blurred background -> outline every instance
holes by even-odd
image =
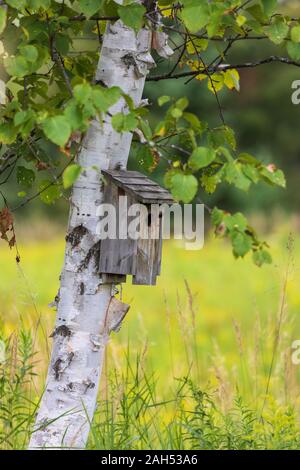
[[[122,298],[132,306],[120,333],[112,337],[108,349],[105,377],[113,365],[120,371],[124,370],[127,355],[142,357],[143,365],[156,377],[159,394],[163,397],[175,379],[192,371],[199,387],[213,387],[223,407],[229,406],[237,388],[252,402],[272,392],[280,402],[299,404],[300,366],[293,365],[291,359],[291,343],[300,338],[300,188],[300,107],[291,103],[292,82],[300,79],[300,69],[282,64],[270,64],[240,72],[241,92],[223,90],[219,95],[226,123],[235,129],[239,150],[251,153],[266,163],[274,163],[284,171],[287,179],[287,190],[260,185],[245,193],[224,185],[213,196],[202,196],[209,206],[217,205],[231,211],[244,211],[260,234],[269,241],[274,264],[261,268],[254,267],[250,256],[244,260],[235,260],[226,241],[216,240],[208,229],[203,250],[190,253],[172,241],[165,243],[162,273],[157,287],[122,286]],[[21,261],[18,266],[15,262],[15,252],[10,250],[4,242],[0,241],[0,321],[3,334],[11,335],[21,326],[32,330],[40,379],[45,377],[55,311],[47,305],[54,299],[58,289],[59,275],[63,260],[65,228],[67,223],[68,201],[63,200],[50,207],[36,200],[16,214],[16,232]],[[220,125],[218,110],[214,96],[207,89],[206,83],[193,80],[187,86],[182,79],[147,84],[144,95],[154,104],[150,120],[154,124],[160,120],[162,110],[156,105],[158,96],[167,95],[176,97],[187,96],[190,102],[190,110],[212,126]],[[233,64],[267,57],[275,53],[262,41],[249,41],[238,46],[230,59]],[[15,189],[11,181],[5,190],[12,206],[16,205]],[[133,154],[130,160],[130,168],[139,168]],[[292,11],[296,14],[299,9],[298,2],[291,2]],[[161,170],[159,166],[152,177],[160,180]],[[101,389],[105,396],[107,383],[104,378]],[[278,49],[278,55],[285,55],[286,51]]]

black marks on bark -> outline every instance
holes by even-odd
[[[147,11],[147,13],[152,12],[155,8],[156,10],[156,7],[157,1],[155,0],[142,0],[142,2],[145,7]]]
[[[54,301],[56,302],[56,305],[58,305],[60,301],[60,289],[55,297]]]
[[[96,384],[89,379],[87,379],[80,382],[69,382],[66,386],[66,390],[70,392],[77,393],[81,394],[81,395],[86,393],[89,389],[91,389],[95,388]]]
[[[39,422],[39,428],[44,431],[45,431],[50,424],[51,424],[51,420],[47,418],[45,418]]]
[[[107,88],[107,86],[103,80],[99,79],[95,81],[95,83],[102,86],[103,87]]]
[[[85,285],[82,281],[79,286],[79,293],[80,295],[84,295],[85,289]]]
[[[51,308],[57,308],[60,301],[60,289],[55,297],[54,301],[49,304],[48,307]]]
[[[53,368],[55,376],[55,380],[59,380],[60,376],[60,372],[62,361],[63,363],[62,359],[58,358],[55,362],[53,366]]]
[[[73,248],[74,248],[79,245],[79,244],[84,236],[88,233],[88,230],[81,224],[73,229],[66,237],[66,241],[70,243],[72,247]]]
[[[88,268],[90,262],[94,262],[94,266],[98,269],[99,268],[99,264],[100,248],[101,241],[98,241],[91,247],[86,256],[81,263],[80,267],[79,268],[79,272],[81,272]]]
[[[122,57],[122,61],[124,62],[128,69],[131,66],[136,67],[136,62],[135,57],[130,53],[128,53]]]
[[[116,164],[114,169],[117,171],[121,170],[122,168],[122,166],[120,162]]]
[[[50,336],[50,337],[54,337],[58,335],[65,337],[70,337],[72,333],[70,329],[65,325],[61,325],[57,327]]]
[[[64,371],[71,363],[74,357],[74,352],[71,352],[66,354],[64,359],[60,358],[58,358],[55,362],[53,366],[54,376],[55,374],[55,380],[59,381],[61,376]]]
[[[69,391],[72,391],[73,389],[73,382],[71,382],[67,384],[67,387]]]
[[[85,394],[88,389],[92,389],[95,388],[95,383],[93,382],[89,379],[86,380],[82,383],[84,384],[86,388],[85,392]]]

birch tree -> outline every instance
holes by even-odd
[[[147,0],[7,0],[1,2],[0,23],[2,59],[5,72],[1,79],[6,92],[1,107],[0,140],[2,146],[0,160],[1,187],[14,178],[20,187],[18,193],[21,203],[13,208],[4,191],[0,222],[1,237],[16,249],[14,213],[38,197],[46,204],[54,204],[59,198],[68,196],[71,188],[70,209],[64,263],[60,279],[60,288],[55,301],[57,312],[56,324],[52,334],[53,346],[46,383],[29,448],[85,448],[97,401],[97,394],[106,345],[111,332],[119,329],[129,307],[116,298],[117,286],[99,273],[98,263],[101,246],[99,238],[97,208],[103,201],[103,181],[101,169],[125,169],[133,137],[138,146],[137,157],[149,174],[163,162],[167,162],[164,181],[176,200],[188,203],[204,192],[210,194],[226,183],[245,191],[260,181],[270,185],[285,186],[284,173],[272,163],[266,164],[239,149],[234,132],[227,124],[221,107],[219,93],[222,88],[239,91],[239,70],[276,62],[298,67],[300,63],[300,27],[297,18],[292,18],[280,11],[275,0],[244,1],[238,0],[200,2],[196,0],[183,0],[179,2]],[[221,124],[214,129],[188,109],[189,103],[186,97],[176,100],[169,96],[161,96],[158,103],[165,111],[163,118],[153,130],[146,117],[150,107],[143,95],[145,80],[156,82],[182,78],[196,81],[214,95]],[[231,214],[215,207],[208,208],[216,235],[231,238],[234,257],[243,257],[251,252],[255,263],[259,266],[272,261],[266,242],[261,241],[242,213]],[[231,63],[231,52],[240,41],[263,41],[270,41],[274,48],[274,56],[258,57],[255,62]],[[97,48],[84,50],[86,38],[97,40]],[[286,55],[275,55],[278,45],[286,47]],[[155,60],[160,66],[154,72]]]

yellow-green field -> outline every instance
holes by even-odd
[[[273,265],[260,268],[254,266],[250,257],[238,261],[233,258],[230,248],[225,242],[207,236],[204,249],[200,251],[187,251],[173,242],[165,242],[162,273],[156,287],[131,286],[130,281],[123,289],[123,299],[131,304],[131,309],[120,333],[112,337],[110,342],[111,360],[121,367],[123,354],[129,338],[131,350],[143,350],[146,346],[149,363],[165,386],[166,378],[170,375],[182,375],[193,362],[204,382],[211,376],[209,369],[214,366],[220,366],[220,359],[234,377],[241,365],[239,335],[245,353],[254,355],[256,347],[266,349],[268,338],[272,339],[277,323],[282,292],[289,255],[292,259],[287,288],[287,294],[282,333],[289,346],[292,339],[300,339],[300,239],[295,236],[294,247],[290,256],[287,248],[289,229],[288,224],[269,239],[274,260]],[[63,232],[53,238],[39,242],[27,240],[19,245],[21,260],[20,266],[15,263],[15,253],[1,242],[0,255],[0,313],[4,331],[9,334],[21,324],[35,328],[39,320],[48,337],[51,332],[56,312],[48,307],[57,293],[61,266],[63,261],[64,241]],[[39,349],[46,353],[44,339],[40,329],[37,340]],[[264,365],[268,369],[268,356]],[[195,356],[195,341],[197,346],[197,353]]]
[[[263,406],[266,394],[276,413],[284,406],[291,405],[297,411],[300,401],[300,366],[293,365],[291,358],[291,343],[300,338],[300,238],[294,229],[294,241],[290,249],[289,234],[292,224],[287,223],[268,237],[275,263],[259,269],[251,262],[251,257],[238,261],[233,258],[229,245],[208,235],[202,251],[186,251],[174,242],[165,242],[162,275],[156,287],[125,286],[122,293],[123,299],[131,304],[131,309],[120,333],[111,336],[101,390],[101,397],[107,397],[109,372],[115,369],[122,375],[139,354],[139,367],[150,375],[155,374],[157,401],[166,400],[174,393],[174,379],[191,376],[198,389],[211,391],[218,406],[225,411],[231,409],[235,397],[239,395],[252,407]],[[47,306],[57,294],[59,274],[63,260],[64,240],[63,233],[58,233],[54,236],[30,240],[29,235],[19,238],[20,264],[16,265],[14,252],[9,250],[3,242],[0,246],[0,305],[1,329],[6,337],[23,327],[30,329],[34,343],[34,349],[39,352],[36,358],[38,375],[35,379],[34,398],[38,397],[43,385],[51,342],[49,338],[55,318],[55,311]],[[164,410],[166,421],[173,413],[166,406]]]

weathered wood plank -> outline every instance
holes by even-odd
[[[163,202],[168,203],[173,203],[174,201],[170,195],[169,193],[157,193],[142,191],[144,192],[139,192],[136,196],[137,200],[140,202],[147,204]]]
[[[114,178],[112,181],[117,185],[123,188],[128,186],[129,185],[144,185],[146,182],[145,178],[141,178],[135,177],[137,178],[126,177],[123,178]],[[152,186],[157,186],[155,182],[153,182],[149,184]]]
[[[169,203],[173,203],[174,201],[171,194],[166,189],[161,187],[156,183],[148,178],[144,175],[138,172],[128,171],[123,170],[121,171],[103,171],[104,176],[106,176],[116,185],[121,188],[127,193],[135,197],[138,202],[147,203],[158,203],[161,201]]]
[[[117,225],[117,239],[106,239],[101,241],[99,268],[100,273],[103,273],[117,275],[121,275],[134,274],[136,269],[136,256],[137,246],[136,241],[129,238],[125,239],[119,239],[120,232],[125,228]],[[119,193],[118,188],[114,185],[109,185],[105,193],[105,202],[113,204],[116,209],[117,221],[119,221]],[[126,217],[120,217],[120,222],[126,223],[127,222]]]
[[[147,183],[148,184],[126,184],[126,188],[133,190],[133,191],[139,193],[140,191],[144,192],[143,191],[149,192],[169,194],[169,192],[165,189],[155,184],[151,184],[151,185]]]
[[[159,256],[160,244],[159,236],[160,232],[161,221],[159,207],[156,207],[149,227],[147,221],[141,219],[142,231],[146,234],[148,238],[142,238],[137,241],[137,250],[136,273],[133,277],[133,284],[138,285],[156,285],[156,280],[157,272],[159,268],[160,262],[157,258]]]
[[[119,220],[119,195],[127,195],[128,208],[132,203],[140,203],[148,205],[148,212],[151,216],[144,219],[140,216],[140,224],[141,236],[139,240],[125,239],[121,239],[119,230],[123,230],[124,226],[117,227],[117,240],[103,240],[101,243],[100,272],[103,273],[103,280],[109,281],[113,279],[119,280],[124,278],[128,274],[132,274],[133,278],[133,284],[146,285],[155,285],[156,281],[156,277],[160,274],[161,266],[162,242],[162,219],[160,213],[160,203],[166,203],[171,204],[174,202],[172,196],[168,191],[138,172],[130,172],[123,170],[118,171],[104,171],[104,176],[108,177],[110,183],[106,186],[105,195],[105,202],[110,202],[116,209],[118,222]],[[127,213],[120,218],[121,222],[128,226],[134,217],[129,218]],[[155,206],[150,207],[150,204],[155,204]]]
[[[126,283],[126,275],[122,275],[112,274],[102,273],[102,283],[105,284],[117,284]]]
[[[102,173],[107,175],[111,177],[115,177],[127,175],[133,177],[135,176],[138,177],[144,176],[145,177],[144,175],[137,171],[123,170],[102,170]]]
[[[157,240],[155,240],[154,248],[155,252],[153,258],[154,262],[153,263],[153,272],[154,276],[159,276],[161,272],[162,249],[162,219],[160,216],[159,225],[159,236]]]

